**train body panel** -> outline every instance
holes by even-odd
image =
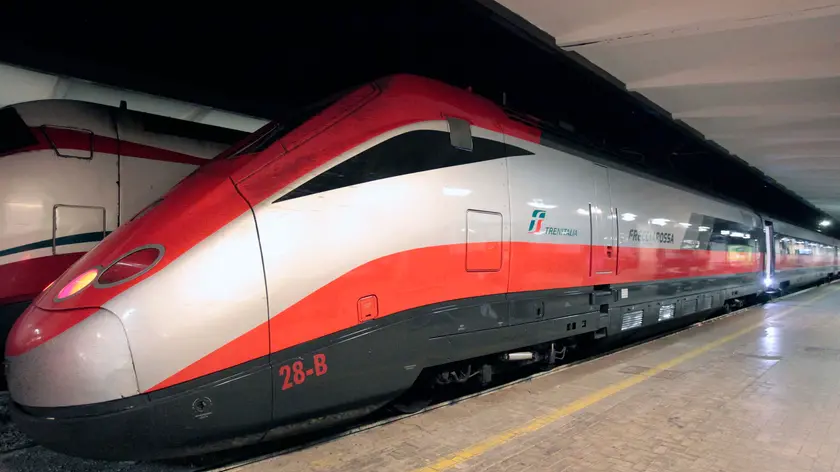
[[[158,161],[128,156],[120,156],[120,173],[119,224],[125,223],[150,204],[160,198],[177,183],[192,172],[197,166],[176,162]]]
[[[4,280],[0,292],[0,304],[31,299],[74,261],[122,223],[128,220],[204,162],[226,148],[234,137],[222,136],[214,141],[199,141],[195,137],[171,135],[174,120],[83,102],[64,100],[44,100],[19,104],[3,108],[0,126],[3,130],[0,146],[0,218],[4,223],[0,236],[0,280]],[[53,225],[57,234],[53,244]],[[26,264],[11,264],[27,260]]]
[[[74,159],[57,158],[52,150],[42,150],[0,158],[3,171],[0,175],[0,187],[4,203],[0,209],[0,218],[8,224],[3,225],[0,255],[0,265],[53,254],[53,232],[54,212],[59,213],[55,216],[56,230],[56,253],[76,253],[88,251],[105,236],[105,232],[116,227],[117,179],[116,156],[97,154],[82,166]],[[55,211],[54,205],[67,205],[82,206],[91,208],[60,207]],[[38,293],[54,277],[33,291]],[[0,294],[0,299],[11,297],[12,293]]]
[[[134,370],[135,365],[123,325],[118,317],[105,309],[79,309],[61,313],[34,310],[37,317],[78,317],[82,320],[47,343],[20,355],[14,363],[14,371],[9,374],[10,381],[9,388],[14,391],[22,404],[38,407],[72,406],[109,401],[136,395],[140,392]]]
[[[55,448],[100,457],[161,457],[198,446],[201,441],[241,434],[257,437],[317,426],[372,410],[404,392],[425,372],[464,368],[507,351],[614,335],[707,311],[761,293],[765,271],[764,219],[748,209],[700,195],[560,147],[477,96],[423,79],[399,75],[359,88],[299,125],[267,127],[182,181],[143,214],[111,234],[41,294],[16,327],[5,352],[13,373],[32,358],[85,332],[85,317],[42,317],[38,313],[113,313],[122,323],[133,358],[138,395],[116,400],[114,387],[91,394],[84,387],[51,401],[26,390],[47,387],[24,377],[15,380],[13,413],[24,429]],[[58,435],[68,427],[81,436],[110,427],[114,437],[145,438],[126,447],[91,449],[85,441],[67,441]],[[159,258],[141,260],[142,271],[115,284],[99,283],[121,261],[155,246]],[[65,299],[60,295],[89,275],[92,282]],[[167,436],[142,435],[154,424],[167,425]],[[45,416],[67,418],[47,428]],[[103,366],[103,378],[121,367]],[[107,414],[127,419],[122,422],[106,420]],[[453,377],[476,375],[470,370]]]
[[[103,304],[103,308],[113,313],[122,321],[134,359],[138,385],[141,391],[148,391],[186,366],[216,350],[216,346],[225,345],[241,334],[248,333],[249,348],[238,359],[235,353],[227,353],[225,361],[235,365],[268,354],[268,331],[264,326],[268,318],[260,246],[253,217],[248,211],[183,254],[150,278],[144,280]]]
[[[759,247],[762,235],[757,216],[731,205],[726,205],[620,171],[612,171],[610,182],[614,199],[622,203],[622,207],[618,209],[619,247],[617,283],[622,283],[676,278],[709,277],[757,272],[761,270]]]
[[[533,152],[533,154],[508,157],[511,209],[511,231],[513,242],[511,261],[510,292],[517,292],[586,286],[594,284],[590,277],[590,246],[592,235],[588,210],[594,196],[593,163],[554,151],[534,143],[520,142],[507,137],[508,142]]]
[[[546,258],[547,262],[531,269],[524,267],[518,272],[517,264],[540,256],[513,257],[512,284],[511,291],[534,290],[566,286],[633,283],[678,278],[709,277],[761,271],[759,245],[762,236],[758,216],[747,211],[611,168],[559,151],[544,147],[536,155],[508,158],[511,171],[512,227],[515,241],[564,242],[564,254]],[[575,260],[576,264],[563,264],[563,273],[546,273],[538,283],[533,278],[536,271],[550,271],[554,260],[561,261]],[[556,198],[551,203],[535,196],[534,186],[556,191]],[[529,232],[535,213],[550,230],[533,233]],[[600,233],[589,233],[590,224],[594,229],[601,225]],[[533,250],[543,251],[543,245],[536,245]],[[599,186],[608,188],[607,192],[598,191]],[[557,170],[549,171],[556,164]]]
[[[9,330],[17,317],[38,293],[105,237],[161,196],[196,168],[246,134],[241,132],[90,103],[70,100],[43,100],[18,104],[0,109],[0,222],[0,335],[4,344]]]
[[[783,290],[808,284],[836,275],[840,270],[840,260],[838,260],[837,241],[818,232],[805,229],[780,220],[767,218],[768,231],[771,231],[772,241],[770,252],[772,259],[772,267],[767,277],[768,287]]]
[[[500,154],[498,159],[387,178],[307,196],[275,202],[270,198],[255,207],[262,243],[272,319],[272,352],[360,323],[360,306],[366,296],[375,305],[371,316],[383,316],[426,304],[466,297],[506,292],[508,282],[507,231],[508,200],[506,163]],[[404,149],[428,153],[430,159],[452,147],[443,121],[403,127],[373,143],[366,143],[367,149],[354,149],[347,164],[381,154],[388,159],[401,159],[388,145],[403,146],[403,138],[418,144]],[[501,137],[493,136],[502,153]],[[317,255],[301,248],[318,248]],[[475,140],[484,139],[476,132]]]

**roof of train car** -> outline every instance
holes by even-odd
[[[248,132],[191,121],[145,112],[79,100],[61,99],[44,99],[17,103],[1,108],[5,109],[10,108],[20,111],[28,111],[41,108],[49,109],[58,107],[83,109],[81,110],[109,113],[120,113],[125,117],[135,121],[147,132],[159,134],[164,134],[203,141],[207,141],[225,144],[232,144],[239,141],[249,134]]]

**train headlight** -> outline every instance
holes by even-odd
[[[162,259],[164,252],[163,246],[158,245],[141,246],[133,250],[120,257],[110,265],[106,267],[96,281],[95,286],[98,288],[106,288],[130,281],[140,276],[152,268]]]
[[[86,271],[74,278],[63,287],[55,299],[56,302],[66,299],[80,292],[92,283],[97,276],[99,271],[97,267]]]

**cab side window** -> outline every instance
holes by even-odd
[[[448,132],[435,130],[416,130],[397,135],[374,146],[322,173],[276,201],[282,201],[382,179],[448,167],[497,159],[515,155],[529,155],[534,153],[501,142],[473,136],[473,151],[460,149],[453,146]]]

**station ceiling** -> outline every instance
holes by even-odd
[[[546,33],[556,45],[583,58],[620,81],[628,91],[641,94],[693,128],[823,210],[840,219],[840,17],[840,3],[823,0],[713,0],[675,2],[670,0],[625,0],[621,2],[606,0],[497,0],[500,4]]]
[[[557,125],[583,146],[654,174],[749,206],[776,217],[813,228],[830,213],[840,219],[840,192],[835,192],[831,176],[840,176],[840,166],[834,167],[840,113],[840,85],[831,78],[840,61],[830,61],[830,33],[831,9],[817,6],[797,14],[790,1],[766,0],[683,2],[636,0],[615,3],[609,0],[410,0],[296,4],[269,9],[237,8],[187,12],[187,16],[154,9],[82,11],[77,5],[49,16],[7,12],[0,36],[0,63],[45,74],[17,80],[0,70],[0,100],[4,103],[48,95],[114,101],[129,89],[129,108],[242,129],[257,126],[253,120],[280,119],[325,95],[395,72],[416,73],[442,80]],[[799,39],[790,31],[790,43],[774,36],[797,25],[805,36]],[[840,223],[824,231],[839,236]]]

